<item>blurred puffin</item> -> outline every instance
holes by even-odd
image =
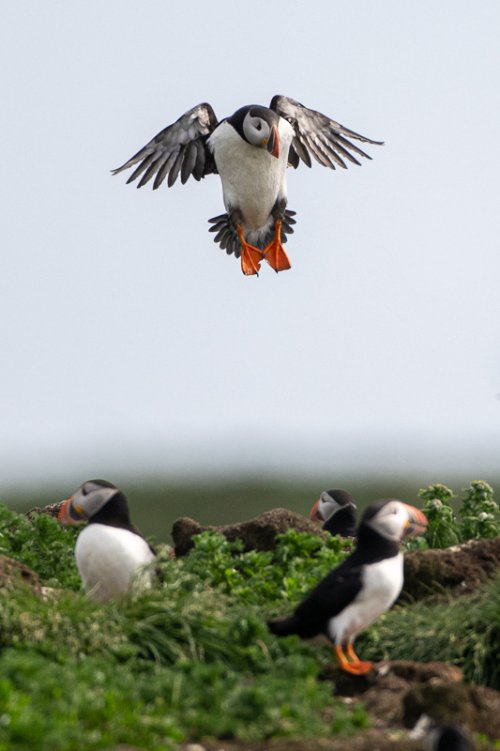
[[[354,154],[370,159],[369,155],[349,141],[347,137],[378,145],[382,143],[365,137],[288,97],[277,95],[272,98],[270,106],[246,105],[219,122],[210,104],[202,103],[189,110],[175,122],[164,129],[124,164],[111,172],[116,175],[138,163],[137,167],[128,179],[127,184],[141,177],[136,187],[141,188],[154,177],[153,189],[157,189],[166,178],[169,187],[174,184],[179,174],[183,185],[191,175],[198,181],[212,172],[220,175],[226,213],[209,220],[212,226],[209,231],[217,233],[214,239],[228,253],[240,257],[244,275],[258,274],[263,258],[277,272],[289,269],[291,265],[283,246],[295,223],[294,212],[287,210],[286,166],[297,168],[301,159],[310,168],[312,155],[321,165],[333,169],[337,166],[347,168],[346,161],[360,165]]]
[[[102,602],[124,595],[128,591],[133,583],[143,587],[150,587],[151,577],[149,570],[139,571],[155,559],[155,551],[130,522],[128,504],[125,495],[114,485],[104,480],[91,480],[86,482],[70,497],[64,501],[60,509],[58,519],[62,524],[71,525],[87,522],[86,528],[82,530],[77,539],[75,550],[76,563],[86,592],[91,599]]]
[[[409,737],[413,739],[421,740],[426,751],[473,751],[474,748],[471,741],[464,731],[456,725],[450,724],[441,724],[436,722],[427,715],[423,714],[419,719],[412,731],[410,732]]]
[[[315,521],[323,522],[322,529],[333,535],[339,535],[345,537],[350,537],[355,535],[356,531],[356,516],[357,508],[350,493],[344,490],[337,489],[323,491],[309,513],[310,518]]]
[[[421,511],[400,501],[391,499],[374,502],[364,511],[357,532],[357,547],[347,559],[323,579],[287,619],[268,621],[268,626],[272,633],[281,636],[296,634],[303,638],[310,638],[323,633],[334,643],[334,651],[342,669],[353,674],[363,674],[371,671],[372,663],[360,661],[353,649],[353,642],[358,633],[370,624],[394,603],[403,586],[403,556],[400,550],[400,542],[404,537],[421,533],[427,527],[427,519]]]

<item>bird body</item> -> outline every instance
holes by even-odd
[[[400,593],[403,585],[403,556],[399,551],[397,555],[362,567],[360,571],[360,588],[358,593],[349,605],[338,614],[329,619],[327,623],[327,633],[333,643],[341,645],[354,639],[356,635],[390,608]]]
[[[278,128],[280,150],[277,158],[264,149],[260,149],[243,140],[235,128],[227,121],[223,122],[208,139],[208,146],[212,150],[217,169],[222,181],[224,205],[228,213],[236,208],[240,210],[245,237],[253,244],[258,244],[263,234],[267,235],[273,224],[272,211],[278,201],[286,200],[286,172],[289,148],[293,138],[293,128],[280,117]]]
[[[153,561],[155,557],[148,544],[141,536],[131,531],[102,524],[90,524],[82,530],[77,539],[75,547],[75,558],[85,591],[91,599],[102,602],[124,595],[134,586],[138,588],[148,588],[151,583],[151,572],[143,568]]]
[[[72,525],[87,522],[86,526],[79,535],[75,547],[75,559],[85,591],[91,599],[102,602],[125,595],[134,586],[140,589],[151,585],[151,572],[146,568],[155,558],[155,551],[131,523],[126,497],[115,485],[103,480],[92,480],[86,482],[71,496],[62,503],[58,517],[62,524]]]
[[[334,169],[338,167],[347,168],[347,162],[361,164],[354,155],[372,158],[346,137],[374,144],[381,144],[344,127],[339,123],[289,97],[275,95],[268,107],[249,105],[240,108],[232,115],[219,122],[211,105],[205,102],[195,106],[159,133],[123,165],[112,171],[116,174],[137,164],[127,183],[138,179],[137,187],[141,187],[154,178],[153,189],[157,189],[166,178],[169,187],[175,183],[179,175],[183,184],[192,176],[198,181],[209,174],[219,174],[222,184],[224,202],[227,213],[209,220],[213,225],[209,231],[216,233],[214,240],[229,254],[241,257],[242,270],[245,275],[257,274],[263,259],[277,272],[289,269],[291,265],[283,246],[295,223],[294,212],[287,210],[286,166],[297,168],[301,160],[310,168],[312,155],[321,165]]]
[[[361,519],[357,532],[358,542],[356,549],[350,556],[324,578],[298,606],[290,617],[267,622],[271,631],[280,636],[296,634],[303,638],[311,638],[322,633],[332,641],[341,668],[355,674],[365,673],[372,668],[371,663],[361,662],[354,652],[352,645],[357,635],[391,606],[398,596],[403,586],[403,556],[398,546],[403,537],[423,532],[427,524],[427,520],[420,510],[396,500],[376,502],[366,509]]]

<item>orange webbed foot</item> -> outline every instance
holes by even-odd
[[[291,263],[283,247],[281,240],[281,221],[276,219],[275,226],[275,235],[273,239],[266,247],[263,252],[265,259],[272,268],[277,272],[287,270],[291,268]]]
[[[258,275],[261,263],[264,257],[264,252],[246,242],[241,226],[238,225],[236,229],[241,243],[241,267],[244,275]]]
[[[368,661],[361,661],[355,653],[351,644],[348,644],[346,649],[348,657],[345,655],[340,645],[335,645],[334,649],[340,668],[346,672],[356,675],[363,675],[368,673],[373,669],[373,664]]]

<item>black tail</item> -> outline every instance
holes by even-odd
[[[273,620],[267,622],[267,626],[272,633],[278,636],[286,636],[298,633],[299,624],[295,615],[293,615],[285,619]]]

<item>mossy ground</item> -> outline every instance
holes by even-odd
[[[288,531],[273,552],[243,552],[240,543],[229,543],[221,535],[202,534],[195,550],[184,559],[172,559],[165,548],[161,549],[158,566],[160,575],[151,591],[105,606],[93,604],[82,595],[73,556],[75,534],[45,515],[30,520],[0,506],[0,552],[31,566],[49,590],[44,599],[26,587],[0,590],[0,751],[87,751],[110,748],[121,743],[158,751],[207,737],[255,743],[271,738],[326,738],[356,734],[370,723],[361,703],[348,705],[333,696],[331,683],[316,680],[331,658],[330,649],[291,638],[277,639],[266,630],[266,619],[291,610],[306,592],[348,553],[353,543]],[[366,630],[357,643],[362,657],[377,660],[387,657],[402,659],[444,660],[462,667],[467,678],[500,688],[500,578],[466,597],[437,598],[397,607]]]

